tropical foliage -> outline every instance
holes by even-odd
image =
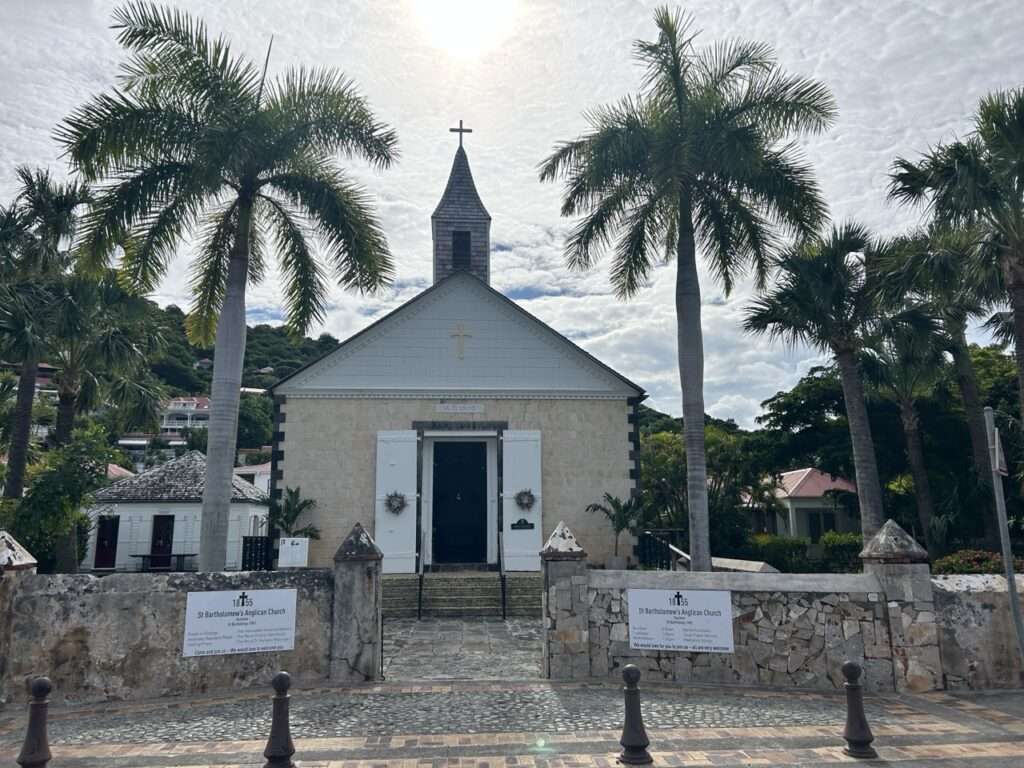
[[[573,269],[590,269],[606,246],[614,244],[610,278],[617,295],[632,298],[642,290],[659,260],[676,260],[676,307],[692,569],[710,571],[707,459],[704,442],[703,346],[697,248],[727,293],[744,273],[752,270],[759,286],[765,282],[780,233],[809,234],[825,219],[825,206],[810,169],[791,143],[794,136],[825,130],[834,119],[837,107],[828,89],[818,81],[782,72],[769,45],[732,40],[698,49],[692,18],[663,6],[654,13],[658,39],[634,43],[635,58],[645,68],[641,93],[587,113],[589,131],[578,139],[559,144],[541,166],[541,180],[566,179],[561,214],[581,218],[565,245],[565,258]]]
[[[301,488],[289,488],[285,489],[281,500],[271,500],[268,521],[270,529],[277,529],[282,535],[290,537],[307,537],[313,539],[320,539],[320,529],[310,523],[299,527],[298,522],[300,517],[312,511],[316,506],[315,500],[301,497]]]
[[[268,77],[269,50],[262,67],[233,52],[225,39],[211,37],[204,23],[182,12],[135,1],[114,12],[114,27],[128,58],[121,65],[120,86],[78,108],[62,124],[57,134],[76,173],[99,186],[77,250],[83,270],[105,269],[119,245],[122,282],[137,293],[151,292],[166,272],[170,258],[187,236],[199,239],[191,283],[194,299],[187,326],[193,338],[209,344],[216,336],[199,567],[215,571],[224,567],[238,403],[245,348],[245,296],[247,285],[260,283],[267,271],[269,238],[281,277],[286,325],[299,335],[325,315],[329,277],[344,287],[370,292],[386,283],[392,271],[391,256],[366,194],[340,167],[337,156],[357,157],[384,168],[396,158],[396,134],[377,120],[350,80],[334,70],[295,68],[278,77]]]

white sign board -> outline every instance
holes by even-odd
[[[706,590],[670,590],[628,589],[629,615],[629,639],[631,649],[729,653],[734,652],[731,595],[729,591]]]
[[[189,657],[294,650],[297,594],[296,589],[226,591],[190,592],[187,596],[185,630],[183,644],[183,657]]]
[[[309,538],[283,537],[279,539],[278,568],[297,567],[306,567],[308,563]]]
[[[470,403],[447,402],[435,404],[435,412],[442,413],[468,413],[475,414],[484,412],[484,405],[480,403]]]

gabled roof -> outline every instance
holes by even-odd
[[[480,219],[489,221],[491,217],[481,201],[475,185],[464,148],[460,146],[456,152],[448,181],[442,197],[431,218],[466,219]]]
[[[492,392],[530,392],[562,395],[644,397],[644,390],[467,271],[451,274],[340,344],[337,348],[274,384],[270,391],[284,395],[302,392],[346,392],[441,393],[483,397]],[[453,359],[454,332],[472,314],[476,319],[467,328],[466,359]],[[452,358],[448,363],[442,362],[441,354]]]
[[[94,493],[95,501],[101,503],[159,502],[201,502],[205,485],[206,458],[200,451],[191,451],[179,457],[134,476],[120,480]],[[234,475],[231,502],[261,503],[267,499],[257,487]]]
[[[775,493],[778,498],[821,498],[828,492],[843,492],[856,493],[856,486],[847,479],[825,473],[815,468],[805,468],[782,473],[780,477],[780,486]]]

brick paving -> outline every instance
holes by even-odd
[[[293,689],[291,723],[299,768],[462,766],[565,768],[615,765],[622,714],[621,690],[614,682],[554,683],[537,680],[527,648],[536,640],[530,623],[446,620],[422,625],[391,623],[388,637],[390,679],[379,685]],[[845,703],[843,695],[831,693],[670,686],[642,684],[643,709],[656,766],[823,766],[857,762],[841,753]],[[71,707],[52,706],[50,729],[54,768],[259,768],[269,726],[270,688],[222,696]],[[986,694],[929,694],[921,696],[868,696],[867,709],[882,762],[874,765],[1004,768],[1024,766],[1024,691]],[[25,713],[22,707],[0,708],[0,764],[9,764],[23,736]],[[468,666],[493,679],[459,680]],[[491,658],[491,668],[482,667],[477,655]]]

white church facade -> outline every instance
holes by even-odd
[[[638,407],[644,391],[490,287],[490,217],[479,198],[461,141],[445,192],[432,217],[434,285],[346,341],[335,350],[273,386],[275,425],[270,494],[279,498],[287,486],[317,501],[309,520],[320,528],[322,539],[310,543],[310,565],[328,565],[340,542],[357,520],[368,527],[383,552],[385,573],[414,573],[422,569],[472,567],[524,571],[540,570],[539,550],[560,519],[566,521],[598,563],[613,552],[613,534],[605,517],[585,510],[606,493],[628,499],[638,482]]]

